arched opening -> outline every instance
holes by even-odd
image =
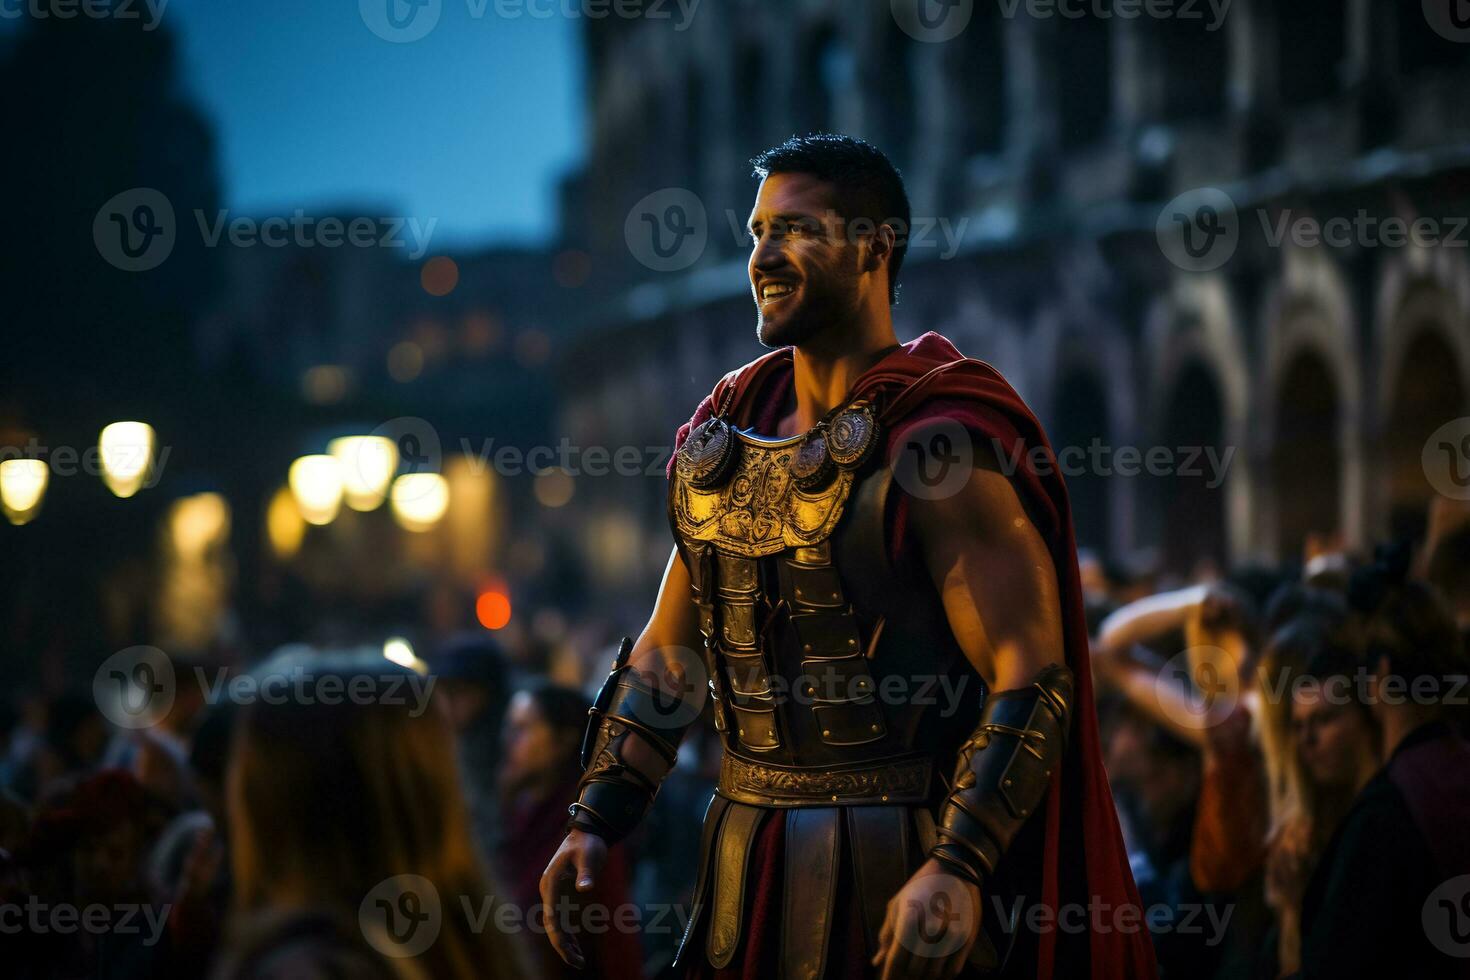
[[[686,180],[697,193],[702,189],[706,159],[704,122],[707,116],[704,100],[704,87],[702,74],[696,69],[688,73],[685,85],[683,131],[685,143],[684,151]]]
[[[1058,378],[1050,437],[1066,482],[1078,545],[1107,556],[1111,545],[1109,495],[1111,479],[1092,463],[1095,447],[1105,448],[1111,445],[1108,405],[1104,388],[1094,372],[1086,370],[1066,370]]]
[[[1277,509],[1277,548],[1282,560],[1292,561],[1302,557],[1304,544],[1311,534],[1330,538],[1340,531],[1342,465],[1339,450],[1339,395],[1326,360],[1317,352],[1305,351],[1297,354],[1288,364],[1281,377],[1275,415],[1275,439],[1271,451],[1273,486]]]
[[[1221,25],[1209,30],[1209,20],[1175,17],[1157,19],[1163,65],[1163,115],[1166,120],[1187,120],[1221,115],[1226,107],[1229,60],[1228,33]]]
[[[662,91],[654,87],[647,94],[644,101],[641,124],[642,136],[638,150],[642,164],[638,172],[642,187],[638,196],[669,184],[678,161],[670,159],[666,141],[671,126],[678,118],[671,110]]]
[[[764,78],[765,64],[761,50],[755,43],[744,43],[739,46],[735,58],[736,77],[734,83],[735,124],[739,151],[743,159],[749,159],[765,148],[768,135],[761,127],[761,101],[765,83]]]
[[[1340,72],[1346,49],[1348,15],[1346,0],[1293,0],[1274,7],[1278,22],[1278,69],[1282,102],[1287,105],[1298,105],[1323,100],[1335,92],[1341,84]]]
[[[880,56],[862,64],[864,97],[871,110],[871,131],[867,134],[900,170],[905,170],[913,158],[909,151],[912,144],[916,117],[914,60],[919,44],[899,27],[897,19],[885,15]]]
[[[1176,377],[1166,405],[1160,448],[1166,450],[1173,464],[1164,471],[1149,473],[1163,520],[1162,556],[1165,570],[1190,577],[1205,563],[1224,569],[1226,561],[1225,467],[1232,458],[1225,447],[1223,400],[1215,374],[1197,359],[1186,364]],[[1146,466],[1148,454],[1153,447],[1142,447]]]
[[[1057,53],[1060,144],[1065,149],[1074,149],[1097,142],[1106,134],[1111,119],[1113,63],[1110,20],[1089,12],[1074,19],[1065,19],[1057,25],[1056,48]]]
[[[835,127],[835,112],[842,92],[853,84],[855,67],[853,56],[832,25],[824,24],[811,32],[800,47],[798,81],[794,118],[798,133],[829,131]]]
[[[1391,404],[1379,443],[1385,472],[1389,534],[1394,537],[1421,538],[1425,532],[1428,509],[1434,490],[1425,477],[1422,451],[1426,440],[1436,429],[1465,413],[1466,395],[1457,371],[1457,357],[1440,332],[1423,322],[1402,325],[1411,338],[1391,387]]]
[[[958,145],[962,158],[983,154],[997,155],[1003,148],[1007,118],[1005,85],[1006,59],[1003,24],[999,5],[983,5],[976,9],[970,23],[962,34],[951,42],[947,51],[953,59],[953,76],[963,97],[956,100]]]

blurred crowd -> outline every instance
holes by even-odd
[[[1248,568],[1183,584],[1131,577],[1083,555],[1105,757],[1143,905],[1167,910],[1151,925],[1163,975],[1229,978],[1470,976],[1470,852],[1463,829],[1470,825],[1470,654],[1470,515],[1444,501],[1434,508],[1426,541],[1381,543],[1370,556],[1350,554],[1323,540],[1309,540],[1301,564],[1290,568]]]
[[[552,977],[577,975],[553,956],[540,921],[539,876],[562,837],[592,691],[601,682],[602,655],[573,685],[551,681],[547,663],[509,653],[487,631],[453,636],[407,667],[373,654],[285,649],[252,670],[258,676],[307,668],[318,684],[358,685],[354,698],[212,698],[182,682],[165,716],[142,728],[116,726],[90,693],[13,693],[0,707],[0,962],[7,977],[38,978]],[[1387,543],[1360,555],[1314,540],[1299,566],[1199,572],[1189,581],[1114,566],[1081,554],[1106,759],[1136,879],[1164,977],[1462,976],[1470,948],[1470,886],[1448,893],[1442,930],[1428,896],[1470,871],[1470,747],[1465,740],[1470,609],[1470,517],[1440,507],[1423,543]],[[616,849],[579,918],[592,977],[665,977],[686,920],[701,821],[719,764],[719,745],[707,724],[693,730],[644,827]],[[426,681],[427,703],[396,695],[410,676]]]

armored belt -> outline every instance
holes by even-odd
[[[834,770],[776,766],[745,759],[727,752],[723,757],[717,791],[726,798],[745,804],[770,807],[789,807],[842,805],[925,804],[932,802],[933,761],[925,757],[910,757],[857,767]]]

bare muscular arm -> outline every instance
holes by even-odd
[[[963,652],[992,692],[1027,687],[1046,664],[1065,662],[1058,580],[1049,550],[1010,483],[993,458],[980,458],[962,489],[949,497],[929,500],[911,496],[909,502],[924,561],[939,593],[953,634]],[[884,979],[914,975],[953,976],[962,969],[979,932],[981,899],[978,887],[949,874],[938,860],[930,858],[890,903],[874,962]],[[971,912],[968,939],[939,963],[924,957],[933,944],[911,938],[934,936],[949,926],[948,916],[935,917],[933,909],[965,908],[958,892],[963,891]]]
[[[700,698],[704,696],[702,676],[698,669],[691,673],[690,667],[699,665],[698,651],[702,641],[698,628],[697,610],[692,600],[690,576],[676,548],[668,562],[651,617],[634,644],[629,662],[649,684],[662,691]],[[544,871],[540,884],[541,897],[547,908],[546,922],[548,938],[564,960],[580,970],[586,963],[575,935],[565,929],[559,914],[563,906],[572,903],[574,894],[590,891],[606,859],[607,845],[599,836],[575,828],[570,831]],[[665,776],[668,766],[664,758],[649,744],[637,738],[627,741],[624,761],[656,781]]]
[[[1058,577],[1046,544],[1025,510],[1010,481],[993,458],[979,458],[966,484],[954,495],[936,500],[911,499],[911,512],[926,565],[939,591],[955,640],[992,691],[1026,687],[1044,665],[1064,662]]]

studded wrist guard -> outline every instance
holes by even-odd
[[[625,636],[613,666],[589,714],[589,725],[583,742],[581,762],[584,772],[578,784],[579,798],[569,808],[568,830],[575,828],[598,834],[611,844],[630,834],[651,805],[659,784],[623,760],[626,741],[631,735],[641,738],[662,756],[671,768],[675,762],[679,742],[692,721],[690,709],[675,695],[661,693],[648,686],[628,662],[633,642]]]
[[[958,874],[980,885],[995,869],[1018,831],[1042,801],[1067,739],[1073,693],[1073,674],[1064,666],[1052,664],[1044,668],[1027,688],[992,693],[986,698],[979,724],[970,738],[961,746],[950,796],[942,805],[936,830],[937,842],[928,853]]]

